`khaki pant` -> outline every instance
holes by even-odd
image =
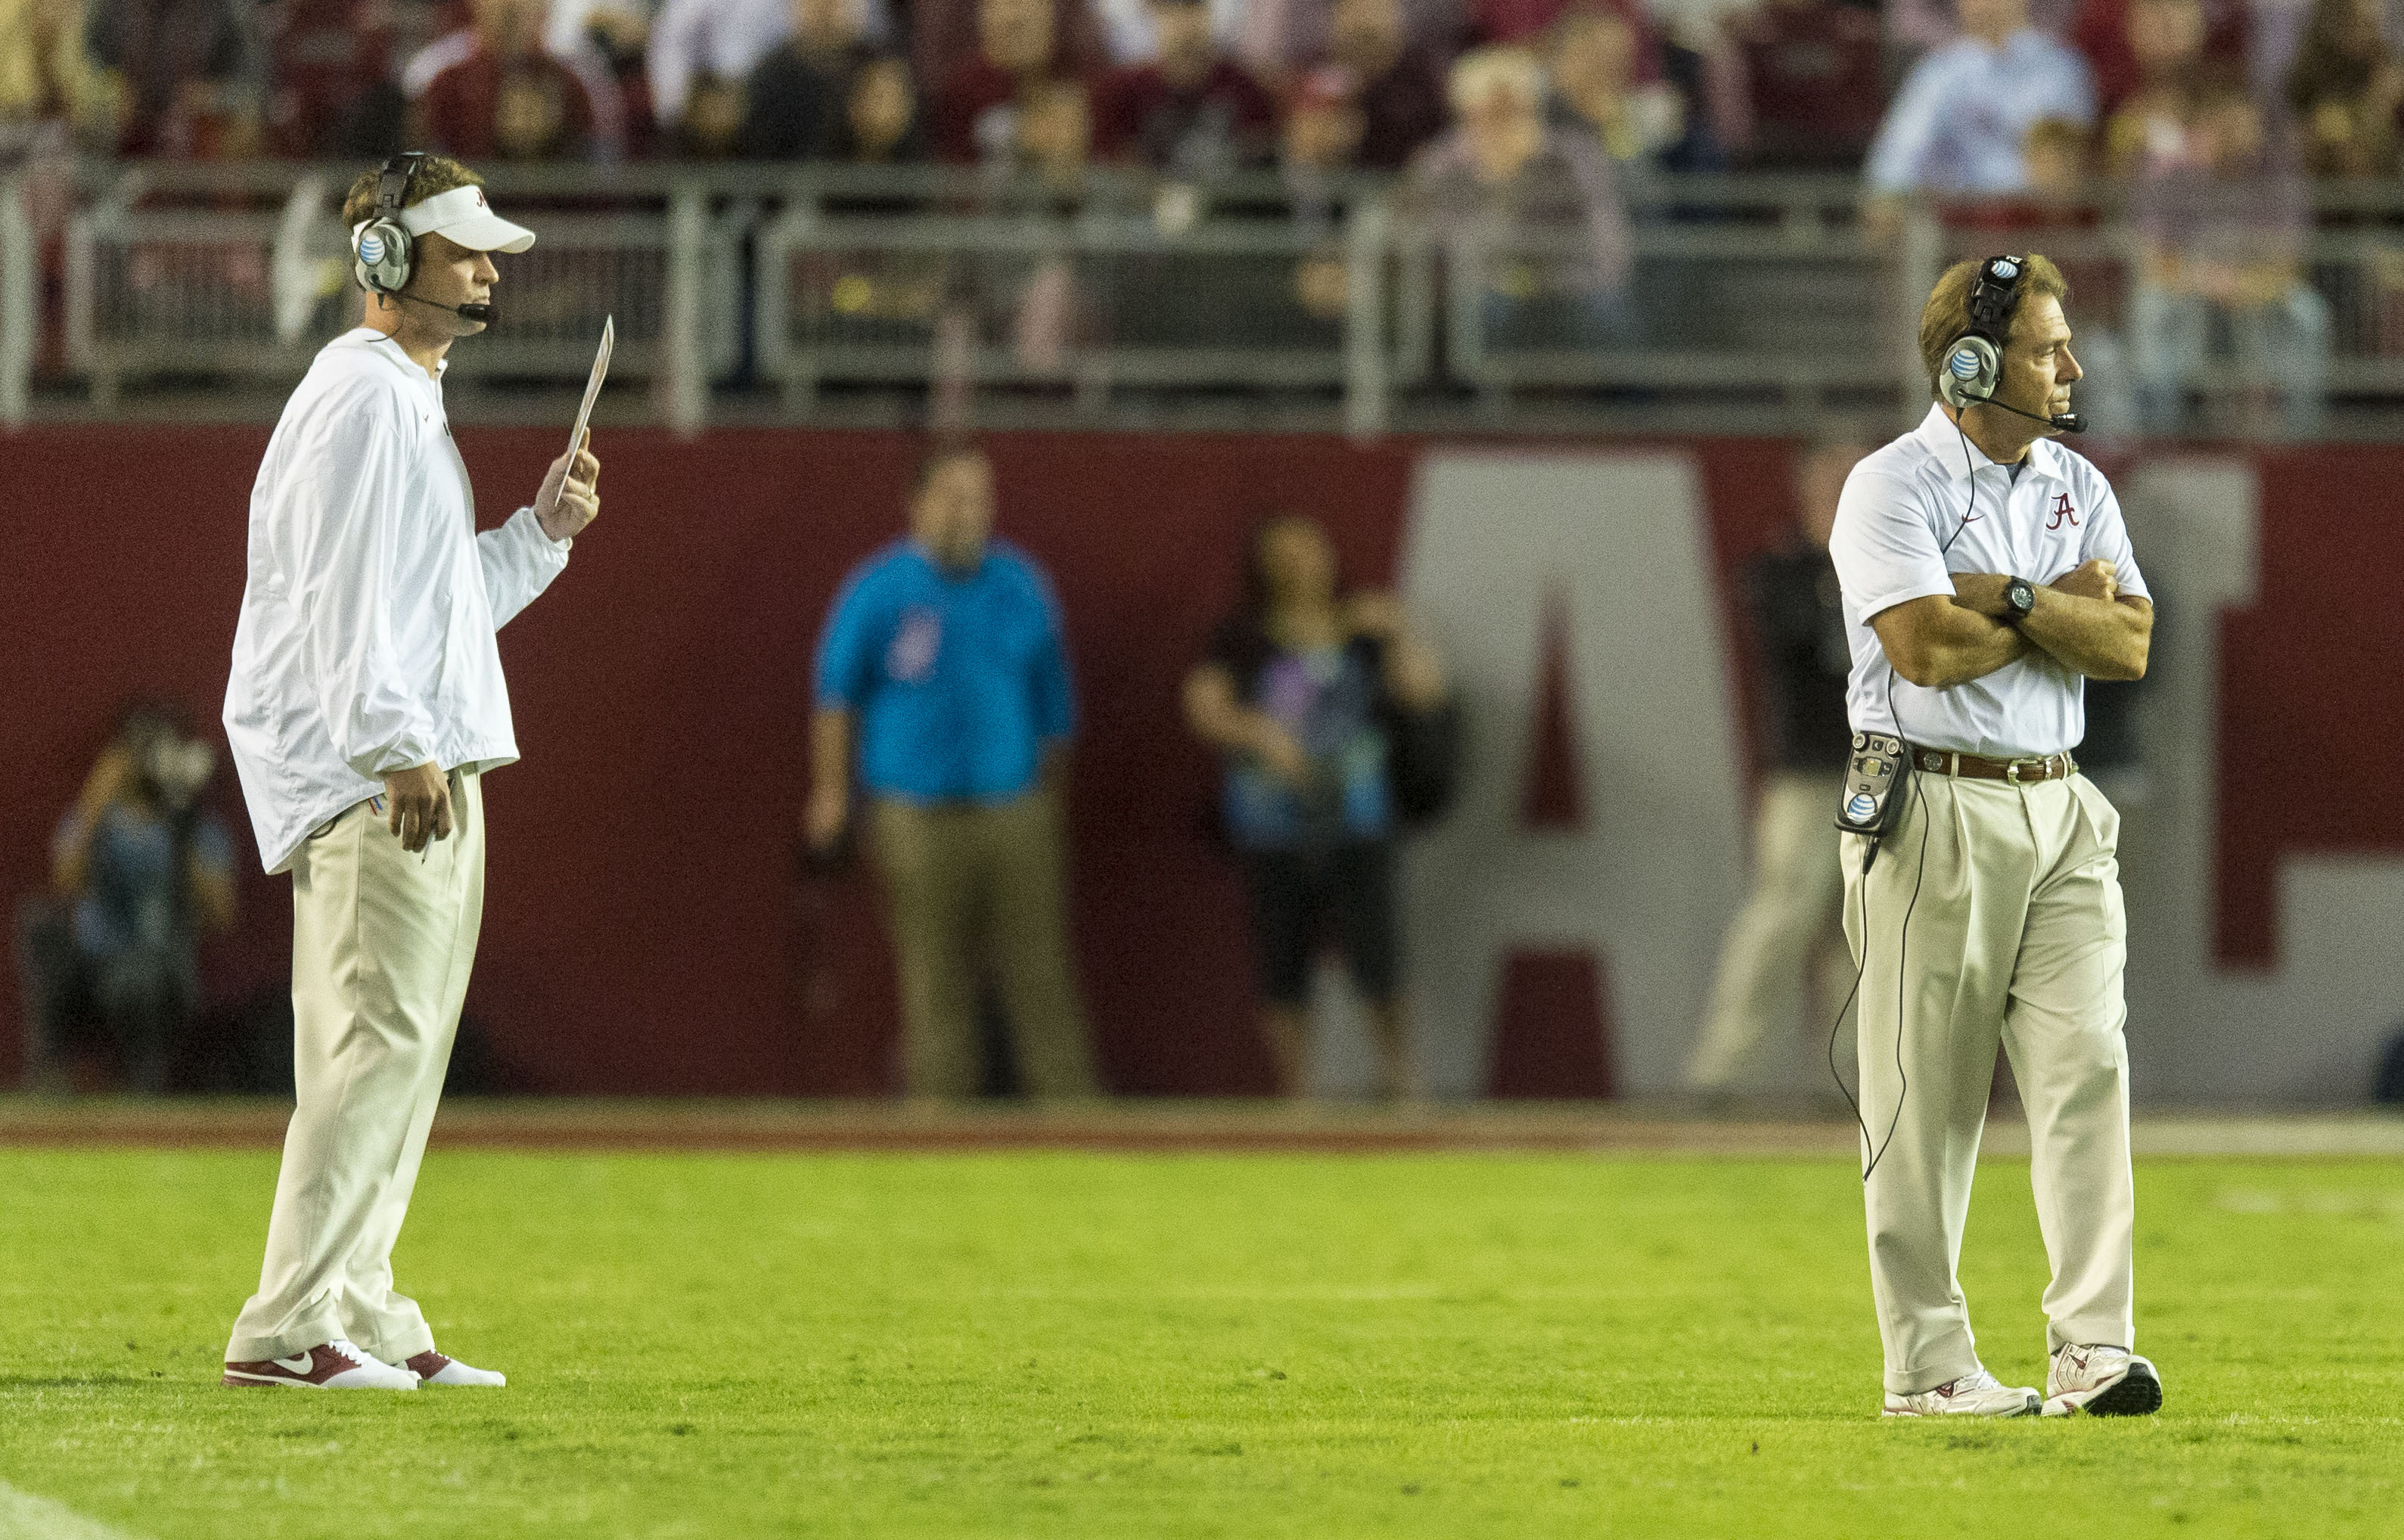
[[[1780,772],[1764,784],[1754,817],[1754,884],[1748,900],[1725,938],[1706,1023],[1686,1073],[1688,1088],[1701,1092],[1719,1091],[1737,1079],[1772,1029],[1791,1019],[1823,939],[1832,940],[1843,884],[1835,822],[1843,779],[1838,773]],[[1820,1027],[1828,1028],[1852,968],[1849,959],[1836,991],[1830,991]]]
[[[2025,786],[1920,772],[1906,788],[1907,814],[1865,881],[1860,872],[1864,840],[1843,835],[1847,931],[1859,958],[1867,938],[1857,1031],[1863,1109],[1877,1166],[1866,1187],[1871,1275],[1884,1351],[1886,1389],[1904,1394],[1928,1390],[1972,1370],[1978,1361],[1956,1268],[1999,1040],[2010,1061],[2030,1125],[2034,1199],[2053,1277],[2043,1296],[2050,1347],[2095,1342],[2132,1349],[2132,1215],[2123,993],[2126,927],[2116,857],[2118,815],[2084,776]]]
[[[1039,791],[998,806],[953,804],[926,806],[882,799],[874,805],[873,844],[887,892],[903,1017],[903,1081],[911,1096],[965,1098],[981,1088],[978,1015],[982,985],[989,979],[1000,996],[1013,1032],[1022,1084],[1038,1098],[1082,1098],[1097,1094],[1073,971],[1068,934],[1063,845],[1055,798]]]
[[[484,830],[478,775],[453,773],[454,831],[418,855],[408,853],[370,805],[354,807],[304,845],[293,866],[297,1109],[288,1127],[259,1291],[243,1309],[228,1349],[229,1362],[290,1356],[335,1337],[346,1337],[375,1357],[395,1364],[435,1346],[418,1305],[393,1290],[390,1254],[405,1217],[447,1068],[472,964],[482,907]]]

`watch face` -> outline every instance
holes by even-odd
[[[2007,602],[2016,612],[2024,615],[2030,612],[2034,606],[2034,588],[2024,580],[2016,580],[2007,586],[2006,595]]]

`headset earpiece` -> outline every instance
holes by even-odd
[[[1965,335],[1956,340],[1949,355],[1939,386],[1944,399],[1958,411],[1989,400],[2000,383],[2001,354],[1994,343],[1981,335]]]
[[[413,239],[400,221],[416,169],[425,157],[423,152],[406,152],[391,159],[380,174],[376,209],[372,217],[360,223],[352,233],[355,276],[363,287],[373,293],[395,294],[406,286],[413,273]]]
[[[1958,411],[1988,401],[1999,386],[2003,349],[2026,263],[2020,256],[2007,255],[1990,258],[1982,265],[1967,297],[1967,327],[1949,346],[1944,367],[1937,383],[1941,399]]]

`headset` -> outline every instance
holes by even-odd
[[[416,174],[427,153],[410,150],[392,157],[380,172],[374,214],[352,233],[353,273],[362,287],[372,293],[386,295],[453,313],[468,320],[490,324],[495,309],[488,301],[450,306],[404,290],[414,274],[414,240],[401,220]]]
[[[416,173],[426,157],[425,152],[412,151],[392,156],[379,175],[375,212],[352,233],[354,273],[360,285],[372,293],[398,294],[413,275],[414,241],[400,219]]]
[[[2070,433],[2083,432],[2086,425],[2080,413],[2038,414],[1993,399],[2000,384],[2003,352],[2027,264],[2023,257],[2009,254],[1989,258],[1982,263],[1967,299],[1968,324],[1950,345],[1937,383],[1941,399],[1959,413],[1974,406],[1988,406],[2043,423],[2058,430]]]

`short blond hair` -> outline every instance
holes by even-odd
[[[1986,259],[1964,259],[1948,269],[1935,287],[1922,310],[1918,331],[1919,349],[1933,390],[1936,392],[1953,343],[1964,334],[1970,325],[1968,307],[1970,294]],[[2005,318],[2007,329],[2016,319],[2020,302],[2035,295],[2067,301],[2070,287],[2058,266],[2042,254],[2032,252],[2022,257],[2023,273],[2017,288],[2013,309]]]
[[[1532,109],[1542,107],[1546,89],[1544,67],[1533,52],[1524,48],[1499,45],[1477,48],[1461,56],[1452,66],[1447,80],[1447,98],[1456,114],[1475,110],[1498,88],[1508,90]]]

